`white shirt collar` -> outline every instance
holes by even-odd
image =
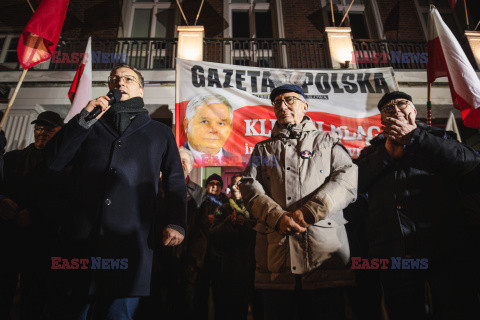
[[[187,141],[188,147],[189,149],[192,153],[194,157],[196,162],[201,162],[207,159],[202,155],[207,155],[207,154],[200,152],[196,150],[190,145],[189,141]],[[213,158],[214,157],[220,161],[222,161],[224,156],[224,151],[222,147],[219,152],[213,156],[208,155],[208,156]]]

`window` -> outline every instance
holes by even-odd
[[[375,25],[374,21],[369,22],[366,13],[366,3],[369,0],[355,0],[349,11],[347,16],[341,26],[349,26],[352,30],[352,37],[356,39],[368,39],[374,37],[375,34],[378,34],[375,29]],[[353,0],[332,0],[333,2],[334,10],[335,26],[339,26],[352,1]],[[322,0],[322,6],[326,9],[325,13],[329,23],[329,26],[333,26],[330,5],[330,0]],[[376,18],[376,14],[372,16]]]
[[[451,1],[449,0],[415,0],[415,1],[421,22],[425,35],[426,35],[428,22],[429,8],[429,4],[434,4],[438,10],[442,18],[447,25],[458,40],[462,37],[461,30],[453,12],[450,5]]]
[[[235,38],[273,38],[272,13],[270,7],[270,2],[267,0],[231,0],[230,3],[231,16],[229,20],[230,24],[231,34],[228,36]]]
[[[132,0],[130,19],[131,20],[130,24],[131,26],[129,34],[130,37],[139,38],[173,38],[175,35],[175,26],[176,22],[175,11],[175,1],[157,0]]]
[[[174,64],[175,47],[176,25],[180,24],[179,18],[176,13],[176,1],[158,0],[124,0],[122,15],[124,23],[123,27],[119,29],[119,38],[133,38],[130,40],[121,40],[118,46],[114,49],[116,53],[127,55],[127,63],[139,69],[160,69],[171,68]]]
[[[16,49],[18,44],[19,36],[15,35],[3,35],[5,36],[0,36],[0,63],[18,63],[17,53]]]
[[[274,67],[274,60],[272,46],[271,38],[283,36],[283,29],[281,13],[281,1],[275,0],[225,0],[224,5],[225,16],[229,26],[223,35],[228,38],[233,38],[231,48],[228,48],[226,53],[227,59],[226,63],[231,63],[239,65],[270,67]],[[255,40],[257,39],[266,39],[264,40]]]

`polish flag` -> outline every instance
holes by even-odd
[[[459,43],[442,19],[437,9],[432,5],[430,9],[427,33],[427,45],[428,51],[427,74],[428,82],[431,83],[440,77],[448,77],[452,100],[454,107],[460,110],[463,121],[465,126],[476,129],[480,128],[480,81]]]
[[[71,102],[72,102],[71,107],[64,121],[66,123],[73,117],[81,111],[88,103],[92,98],[92,66],[91,43],[91,36],[88,40],[84,56],[81,64],[78,68],[68,93],[68,96]]]
[[[30,19],[19,38],[17,49],[17,55],[20,63],[24,69],[28,69],[40,63],[49,59],[57,46],[68,6],[69,0],[42,0],[35,12]]]
[[[456,4],[457,0],[453,0],[451,1],[452,9],[454,9]]]

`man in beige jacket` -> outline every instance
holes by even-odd
[[[265,319],[308,319],[312,313],[320,319],[344,319],[343,291],[341,287],[352,283],[352,276],[345,267],[349,259],[349,249],[342,209],[356,199],[357,169],[335,133],[317,131],[311,119],[305,115],[308,107],[303,90],[299,86],[287,84],[275,88],[270,95],[277,121],[272,131],[271,138],[256,144],[240,184],[242,194],[248,209],[258,221],[255,253],[256,257],[255,287],[263,290]]]

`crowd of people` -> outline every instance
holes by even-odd
[[[313,316],[322,319],[480,319],[478,258],[480,217],[480,154],[458,142],[453,133],[416,121],[416,109],[411,96],[403,92],[388,92],[378,103],[383,131],[361,152],[359,159],[352,160],[336,133],[319,131],[307,115],[308,103],[301,87],[289,83],[275,88],[270,96],[276,119],[270,138],[256,144],[250,161],[243,172],[233,176],[227,187],[219,174],[211,174],[202,188],[189,177],[196,159],[196,137],[189,131],[189,143],[178,148],[170,128],[150,118],[143,102],[144,79],[139,71],[127,65],[120,65],[111,70],[109,90],[120,89],[121,99],[109,105],[109,96],[103,96],[89,102],[85,109],[66,124],[56,112],[44,111],[33,121],[35,142],[24,149],[2,153],[0,203],[0,319],[9,319],[17,291],[21,319],[152,319],[166,317],[180,319],[307,319]],[[89,113],[99,107],[102,112],[89,121]],[[4,150],[8,137],[0,136],[0,149]]]

